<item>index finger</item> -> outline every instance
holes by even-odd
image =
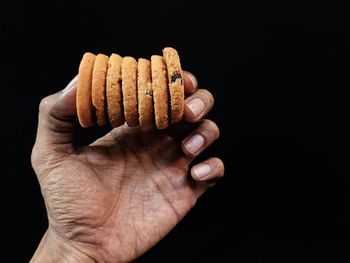
[[[185,93],[186,95],[190,95],[192,94],[196,91],[198,87],[198,83],[196,77],[191,73],[187,71],[184,71],[184,85]]]

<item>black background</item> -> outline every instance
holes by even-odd
[[[350,10],[335,1],[253,1],[246,1],[195,3],[184,1],[96,1],[92,3],[85,1],[47,1],[42,3],[30,1],[14,1],[1,8],[1,62],[0,111],[3,154],[1,158],[1,262],[27,262],[34,252],[47,226],[45,209],[38,184],[30,163],[30,155],[36,132],[38,105],[42,97],[61,90],[75,76],[82,54],[86,51],[109,54],[115,52],[124,55],[149,58],[153,54],[160,54],[163,47],[172,46],[179,50],[183,67],[197,75],[201,87],[207,88],[214,94],[216,105],[209,117],[215,120],[221,128],[221,138],[202,157],[219,156],[224,160],[226,167],[225,178],[199,200],[198,204],[172,232],[136,262],[350,262],[349,250],[350,196],[349,141],[350,123],[349,110]]]

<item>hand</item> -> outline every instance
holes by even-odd
[[[219,136],[219,129],[214,122],[202,119],[213,106],[213,96],[206,90],[197,88],[197,81],[192,74],[186,72],[184,81],[187,94],[184,121],[164,130],[141,132],[139,128],[121,127],[113,130],[90,145],[78,148],[74,143],[74,130],[77,125],[75,104],[76,78],[64,90],[43,99],[40,105],[38,131],[32,154],[32,164],[39,181],[47,210],[49,226],[31,262],[53,262],[57,261],[82,262],[125,262],[133,260],[149,249],[167,234],[184,216],[194,205],[198,197],[214,184],[215,179],[223,176],[224,168],[222,161],[217,158],[210,158],[203,162],[195,165],[189,170],[190,163]]]

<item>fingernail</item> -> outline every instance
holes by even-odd
[[[188,152],[194,155],[202,148],[205,142],[205,140],[203,136],[199,134],[196,134],[194,135],[185,141],[184,146]]]
[[[203,101],[199,98],[195,98],[191,100],[186,104],[191,111],[195,118],[197,118],[204,110],[205,106]]]
[[[190,73],[187,73],[187,75],[192,83],[193,87],[196,89],[198,85],[198,83],[196,77]]]
[[[211,167],[207,164],[200,164],[194,167],[193,168],[193,172],[196,178],[201,179],[202,179],[209,175],[211,171]]]
[[[62,93],[65,93],[72,89],[72,88],[76,86],[78,76],[77,76],[73,78],[70,82],[62,91]]]

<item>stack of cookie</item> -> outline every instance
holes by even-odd
[[[170,123],[176,123],[182,119],[184,110],[184,85],[183,74],[178,53],[174,48],[167,47],[163,49],[163,56],[153,55],[150,61],[146,59],[141,58],[137,61],[132,57],[122,57],[114,53],[110,57],[100,54],[96,56],[91,53],[85,53],[80,64],[76,97],[77,114],[82,127],[90,127],[96,124],[102,126],[109,123],[112,127],[118,127],[126,122],[130,126],[140,126],[144,130],[149,130],[153,128],[162,129],[167,128]]]

